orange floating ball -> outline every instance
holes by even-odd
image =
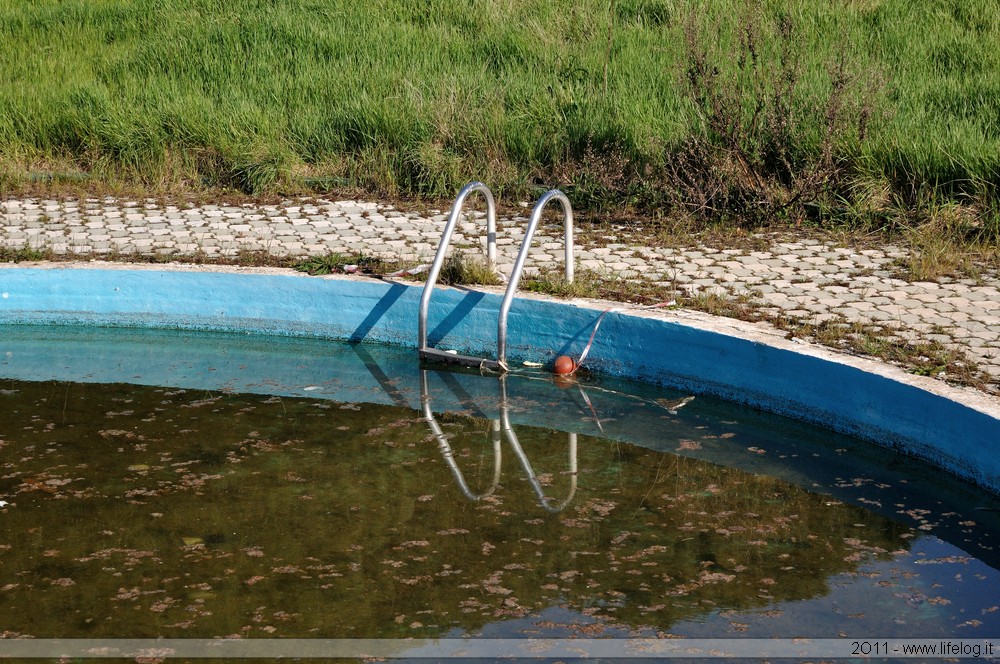
[[[554,373],[557,375],[567,375],[573,373],[577,368],[575,363],[572,358],[564,355],[559,357],[555,360],[554,367]]]

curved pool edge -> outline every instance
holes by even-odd
[[[580,355],[599,315],[609,308],[586,363],[593,371],[709,394],[848,433],[921,458],[995,493],[1000,493],[1000,401],[981,392],[906,373],[897,367],[810,344],[790,341],[758,325],[686,311],[628,309],[619,303],[584,300],[565,301],[524,293],[511,310],[507,352],[512,361],[549,361],[558,354]],[[0,324],[44,324],[193,329],[319,337],[415,346],[417,310],[422,285],[355,277],[309,277],[289,270],[175,265],[144,266],[96,263],[19,264],[0,267]],[[430,341],[435,346],[483,356],[494,356],[499,295],[488,290],[440,289],[434,295],[428,325]]]

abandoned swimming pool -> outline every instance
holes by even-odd
[[[815,638],[880,634],[976,638],[997,633],[998,533],[995,456],[996,418],[988,407],[969,407],[917,386],[835,362],[830,375],[810,375],[827,358],[745,340],[711,343],[720,333],[670,319],[664,332],[660,317],[637,316],[644,343],[636,347],[623,316],[609,320],[593,366],[605,372],[655,380],[658,388],[605,378],[558,386],[546,374],[522,370],[504,379],[417,367],[410,348],[330,343],[320,338],[405,343],[412,339],[412,297],[408,286],[263,274],[43,269],[4,271],[0,317],[5,326],[1,351],[4,533],[0,557],[9,580],[0,595],[9,614],[25,617],[10,633],[37,636],[95,636],[399,636],[655,635],[801,636],[804,615]],[[542,361],[578,347],[599,309],[569,306],[553,317],[550,302],[523,302],[530,334],[512,329],[512,357]],[[489,350],[490,295],[457,291],[430,324],[434,343],[477,352]],[[837,427],[841,434],[759,413],[760,407]],[[890,446],[910,451],[969,480],[961,483],[932,466],[897,454]],[[928,410],[954,432],[927,440]],[[686,370],[695,348],[708,363],[703,380]],[[760,386],[754,363],[771,369],[773,385]],[[842,435],[867,431],[882,448]],[[831,395],[831,380],[854,388]],[[717,401],[716,396],[736,396],[743,405]]]
[[[4,444],[3,596],[8,634],[38,637],[322,637],[646,635],[847,636],[870,634],[976,638],[1000,628],[993,591],[1000,585],[998,506],[994,496],[945,480],[934,469],[850,438],[707,397],[609,380],[561,386],[539,372],[519,372],[506,378],[421,369],[406,351],[386,347],[197,332],[10,327],[3,344],[0,437]]]

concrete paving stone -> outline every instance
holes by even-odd
[[[640,258],[632,257],[624,257],[619,261],[635,267],[646,267],[648,266],[652,269],[659,269],[655,266],[649,266],[648,262]],[[559,247],[560,251],[554,253],[553,255],[563,257],[562,247]],[[662,270],[666,268],[658,268]]]
[[[882,291],[881,295],[889,299],[898,304],[905,306],[913,306],[919,301],[911,299],[911,293],[901,290],[891,290],[889,291]]]
[[[956,340],[960,340],[964,343],[974,336],[972,331],[965,327],[959,324],[960,325],[955,325],[948,328],[950,335]]]
[[[862,276],[850,274],[839,274],[837,278],[850,282],[854,288],[862,288],[867,287],[873,289],[877,289],[880,291],[884,289],[893,287],[894,284],[884,279],[874,276]]]
[[[855,318],[861,314],[861,312],[854,308],[849,306],[842,305],[837,307],[832,308],[831,311],[846,317],[850,314],[850,317]]]
[[[920,325],[924,323],[923,317],[912,313],[906,313],[898,315],[897,319],[901,325],[913,326]]]
[[[925,303],[925,307],[933,310],[939,312],[944,313],[948,312],[955,311],[955,307],[949,304],[939,300],[939,301]]]
[[[827,311],[821,312],[814,312],[811,318],[811,322],[815,324],[821,324],[841,320],[841,316]]]
[[[989,354],[989,348],[984,340],[970,333],[969,336],[962,340],[962,343],[975,353],[981,358],[984,356]]]
[[[840,298],[834,297],[818,297],[817,302],[829,308],[841,306],[844,304],[844,300]]]
[[[780,293],[761,293],[760,297],[762,301],[770,305],[786,309],[795,306],[795,302],[790,298]],[[701,285],[707,285],[715,282],[710,280],[700,283],[696,281],[695,283]]]
[[[941,298],[939,293],[933,292],[916,292],[911,295],[912,299],[917,300],[926,304],[935,303],[939,302]]]
[[[799,308],[807,310],[814,314],[824,313],[829,311],[829,308],[815,300],[806,300],[800,302]]]
[[[979,300],[984,299],[993,299],[995,300],[1000,292],[1000,287],[990,286],[973,286],[967,288],[964,296],[969,298],[971,300],[975,299]]]
[[[954,325],[954,321],[946,317],[939,315],[934,315],[930,316],[923,316],[923,321],[933,326],[944,328],[949,328]]]
[[[967,323],[970,319],[969,314],[965,313],[961,311],[946,311],[943,315],[948,318],[959,323]]]
[[[873,320],[881,322],[898,321],[898,316],[893,312],[879,309],[875,309],[866,313],[867,317]]]
[[[995,297],[993,298],[981,300],[972,300],[971,307],[977,310],[982,311],[993,312],[1000,311],[1000,293],[997,293]]]
[[[986,339],[990,339],[994,338],[994,331],[987,325],[977,320],[973,319],[965,322],[965,327],[973,331],[982,338]]]
[[[806,309],[792,309],[784,311],[784,314],[789,317],[799,319],[811,319],[813,314],[814,313]]]

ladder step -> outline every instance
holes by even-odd
[[[477,368],[484,368],[492,370],[500,370],[502,365],[496,360],[452,353],[429,347],[418,350],[420,358],[427,361],[452,364],[457,364],[463,366]]]

